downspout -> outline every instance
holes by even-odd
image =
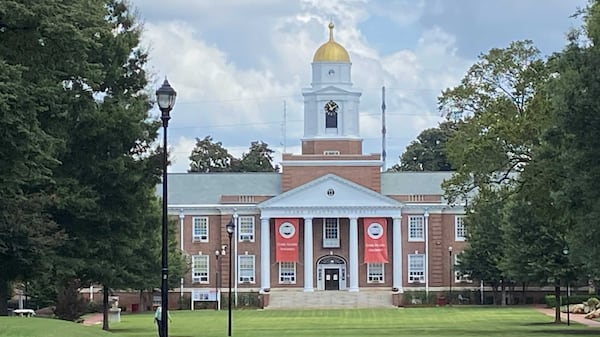
[[[425,239],[425,282],[426,300],[428,304],[429,302],[429,252],[428,235],[429,217],[429,213],[427,208],[425,208],[424,216],[425,218],[425,229],[424,233]]]
[[[184,217],[185,217],[183,208],[182,210],[181,208],[179,213],[180,225],[180,248],[183,254],[184,250]],[[183,302],[184,288],[184,280],[183,275],[180,279],[180,304],[184,303]]]
[[[234,256],[234,288],[235,306],[237,309],[238,303],[238,243],[239,239],[238,233],[239,229],[239,225],[237,209],[235,207],[234,209],[234,215],[233,213],[235,227],[234,248],[235,255]]]

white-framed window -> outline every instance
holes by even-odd
[[[460,254],[455,254],[454,257],[454,264],[453,268],[454,268],[455,283],[471,283],[473,282],[469,274],[461,274],[458,268],[457,267],[460,263]]]
[[[247,241],[254,242],[255,238],[255,218],[252,216],[240,216],[238,219],[238,223],[239,227],[238,229],[239,237],[239,241]]]
[[[239,277],[239,283],[255,283],[255,255],[238,255]]]
[[[209,283],[209,255],[192,255],[192,283]]]
[[[209,226],[208,217],[194,217],[192,221],[193,221],[192,236],[192,242],[208,242],[209,238]]]
[[[466,230],[464,221],[465,217],[466,216],[455,216],[455,240],[458,241],[465,241],[466,239]]]
[[[425,254],[408,254],[408,283],[420,282],[424,282],[425,278]]]
[[[340,246],[339,220],[338,218],[324,218],[323,225],[323,248],[339,248]]]
[[[370,283],[383,283],[384,281],[384,264],[382,263],[368,263],[367,266],[367,282]]]
[[[424,241],[424,216],[408,216],[408,235],[409,233],[408,241]]]
[[[279,283],[282,284],[295,284],[296,282],[296,263],[294,262],[280,262],[279,265]]]

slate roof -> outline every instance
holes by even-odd
[[[168,175],[168,203],[171,205],[194,204],[218,204],[222,195],[277,195],[281,193],[281,173],[254,173],[172,173]],[[157,195],[162,196],[162,184],[157,185]]]
[[[281,173],[169,173],[168,199],[170,205],[181,205],[218,204],[222,195],[260,195],[275,196],[281,194]],[[398,195],[443,195],[441,183],[452,176],[452,172],[386,172],[381,174],[381,188],[382,194],[387,196]],[[158,196],[162,196],[162,185],[158,184],[156,191]]]
[[[385,195],[409,195],[413,194],[418,195],[443,195],[444,193],[441,187],[442,182],[452,176],[453,172],[386,172],[381,174],[381,192]]]

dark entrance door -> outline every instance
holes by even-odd
[[[339,269],[325,269],[325,290],[339,290]]]

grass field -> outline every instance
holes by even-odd
[[[244,310],[233,312],[233,336],[263,337],[334,336],[435,336],[443,337],[460,336],[494,337],[499,336],[534,336],[539,337],[600,335],[600,330],[578,325],[569,326],[552,324],[552,318],[529,308],[493,308],[445,307],[438,308],[323,310],[285,311],[268,310],[264,311]],[[103,332],[100,326],[87,327],[82,325],[55,320],[36,318],[31,319],[10,317],[0,317],[0,337],[100,337],[104,336],[121,337],[150,337],[157,336],[152,314],[122,315],[122,323],[111,324],[111,333]],[[169,326],[170,337],[212,337],[227,335],[227,311],[201,310],[203,311],[171,311],[173,320]]]

